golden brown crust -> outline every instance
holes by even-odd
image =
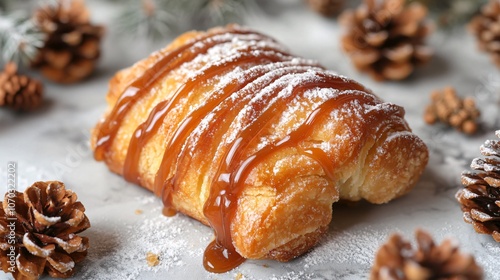
[[[384,103],[369,91],[355,82],[318,68],[312,62],[290,58],[273,40],[253,34],[235,36],[229,42],[214,46],[207,55],[201,54],[164,75],[139,99],[131,105],[103,159],[114,173],[123,174],[130,144],[140,125],[147,122],[150,115],[161,102],[169,101],[190,78],[199,74],[201,69],[233,55],[238,59],[241,51],[250,48],[271,48],[283,60],[273,63],[241,63],[195,86],[189,94],[178,100],[148,140],[141,148],[137,162],[138,184],[154,192],[158,171],[165,171],[166,177],[174,185],[171,195],[171,207],[204,223],[209,224],[203,208],[211,193],[212,182],[220,175],[217,167],[225,162],[238,133],[242,133],[266,112],[267,108],[276,104],[275,112],[256,133],[240,156],[247,160],[269,145],[275,145],[303,126],[319,108],[325,108],[311,126],[311,131],[292,146],[279,149],[262,158],[251,170],[242,185],[231,222],[231,239],[236,250],[244,257],[254,259],[269,258],[286,261],[303,253],[316,244],[327,228],[332,216],[331,204],[341,199],[355,201],[364,199],[374,203],[384,203],[409,191],[425,168],[428,156],[426,145],[411,132],[403,117],[404,110],[396,105]],[[205,33],[188,33],[175,40],[170,46],[129,68],[118,73],[111,81],[107,98],[109,109],[104,118],[95,128],[92,135],[92,148],[98,150],[100,136],[122,93],[130,83],[145,73],[166,54],[201,36],[224,30],[216,29]],[[256,71],[263,71],[262,75],[251,83],[250,90],[241,89],[222,101],[209,113],[200,118],[201,122],[183,142],[180,151],[167,147],[188,117],[220,94],[217,90],[225,80],[245,79]],[[281,105],[277,95],[265,94],[273,87],[283,87],[282,93],[321,79],[331,86],[315,87],[303,91],[293,90],[288,100]],[[162,165],[164,152],[173,154],[174,164],[166,166]],[[246,40],[244,36],[257,36],[255,40]],[[268,81],[264,78],[277,76]]]

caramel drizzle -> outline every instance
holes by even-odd
[[[286,147],[298,147],[299,142],[303,140],[311,134],[315,124],[325,112],[331,112],[333,108],[357,97],[355,93],[336,97],[328,100],[311,113],[306,122],[279,142],[266,146],[247,158],[243,158],[244,152],[265,127],[270,123],[276,113],[276,109],[284,109],[279,107],[287,106],[288,99],[296,96],[298,91],[304,92],[309,89],[325,86],[340,89],[347,87],[338,76],[318,82],[313,82],[295,87],[292,94],[280,100],[260,114],[256,121],[240,132],[225,154],[224,160],[222,160],[211,187],[209,197],[204,206],[205,215],[215,232],[216,239],[206,248],[204,259],[204,265],[207,270],[214,272],[223,272],[233,268],[245,260],[236,251],[233,244],[230,229],[231,224],[239,197],[247,177],[250,171],[272,154]],[[312,148],[301,152],[318,161],[324,169],[326,174],[333,180],[334,168],[333,164],[324,151]],[[367,99],[372,97],[363,92],[357,92],[361,93],[361,97]],[[358,84],[350,83],[351,87],[359,90]]]
[[[279,61],[284,59],[288,54],[279,52],[275,49],[269,48],[260,48],[258,53],[254,53],[256,46],[250,45],[246,50],[242,50],[243,53],[236,56],[230,57],[220,64],[215,65],[211,65],[203,71],[199,71],[198,75],[191,78],[178,89],[170,99],[161,102],[155,106],[147,120],[137,128],[130,141],[127,155],[124,167],[124,175],[127,180],[138,183],[139,179],[138,165],[142,147],[148,142],[150,138],[156,134],[166,117],[171,111],[182,99],[187,97],[196,87],[214,77],[236,67],[236,66],[248,63],[263,63],[267,61]],[[164,191],[163,184],[170,169],[170,164],[162,161],[155,180],[154,192],[159,195]],[[165,150],[164,157],[171,154],[171,150],[169,149],[170,143]]]
[[[177,169],[174,173],[173,177],[167,179],[169,168],[177,166],[173,160],[184,158],[186,149],[184,144],[189,136],[199,125],[203,119],[227,98],[235,92],[239,91],[245,86],[261,76],[265,73],[266,69],[260,69],[260,71],[252,71],[246,76],[246,80],[238,84],[234,81],[225,87],[222,95],[218,94],[214,94],[215,98],[196,110],[183,120],[174,133],[167,146],[161,163],[162,170],[158,171],[157,179],[155,189],[162,191],[161,197],[166,208],[172,208],[171,196],[177,186],[177,182],[181,172]],[[288,71],[278,71],[282,73],[297,73],[307,71],[305,68],[299,68],[295,66],[291,68],[284,68]],[[283,69],[278,68],[274,71]],[[309,70],[312,67],[308,65]],[[234,107],[230,107],[229,109],[234,109]]]
[[[216,36],[221,35],[238,34],[242,35],[246,34],[261,35],[252,31],[235,29],[223,30],[202,36],[166,54],[158,61],[128,86],[126,88],[118,100],[113,109],[106,119],[101,124],[99,128],[94,155],[95,159],[100,161],[107,157],[107,152],[113,141],[124,118],[136,102],[145,96],[158,81],[160,79],[184,63],[193,59],[200,54],[205,52],[212,47],[222,42],[228,42],[232,38],[225,38],[217,40]],[[203,43],[203,47],[197,52],[190,50],[199,43]]]

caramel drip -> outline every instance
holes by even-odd
[[[214,39],[215,36],[226,34],[255,34],[254,32],[243,30],[231,29],[212,33],[198,38],[164,55],[164,56],[129,85],[126,88],[118,100],[111,112],[99,128],[94,155],[95,159],[99,161],[105,159],[106,154],[118,131],[124,118],[135,103],[146,95],[157,81],[182,64],[186,62],[190,61],[200,54],[205,52],[213,46],[222,42],[230,42],[231,38],[219,40]],[[202,42],[203,46],[199,51],[195,52],[189,50]]]
[[[257,64],[269,61],[282,61],[288,54],[282,53],[275,49],[269,48],[260,48],[258,52],[255,52],[255,46],[249,46],[246,50],[242,50],[236,58],[232,57],[225,60],[222,64],[212,65],[183,84],[170,99],[161,102],[153,108],[148,119],[137,128],[130,141],[124,168],[124,175],[125,179],[132,182],[139,183],[139,175],[138,168],[140,153],[151,137],[155,135],[161,126],[165,118],[178,103],[182,99],[187,97],[196,87],[214,77],[238,66],[249,63],[253,63]],[[164,189],[163,184],[170,169],[170,164],[167,164],[162,161],[156,177],[154,191],[159,196]],[[167,146],[165,155],[171,155],[171,150]]]
[[[308,137],[323,114],[354,98],[359,96],[353,93],[328,100],[311,113],[306,122],[279,142],[266,146],[251,156],[244,158],[244,152],[265,127],[272,121],[276,111],[282,111],[287,104],[289,100],[297,95],[299,91],[304,92],[309,89],[320,87],[332,87],[340,90],[359,89],[359,85],[344,81],[337,77],[330,77],[320,82],[311,82],[295,87],[292,94],[280,100],[261,113],[255,122],[240,132],[226,153],[217,172],[210,190],[210,194],[204,206],[204,214],[215,232],[216,239],[206,249],[204,259],[204,267],[211,272],[224,272],[235,267],[227,264],[239,265],[244,259],[236,252],[233,244],[230,229],[231,222],[235,212],[237,202],[247,177],[250,171],[272,154],[285,147],[298,147],[299,143]],[[318,160],[328,176],[333,180],[333,162],[325,158],[326,154],[315,149],[308,149],[305,153]],[[366,94],[362,93],[361,97],[366,98]]]
[[[162,211],[162,214],[165,216],[170,217],[175,216],[177,212],[173,209],[172,208],[168,208],[164,207]]]

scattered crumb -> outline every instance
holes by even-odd
[[[139,209],[136,209],[135,212],[136,215],[140,215],[143,214],[143,210]]]
[[[151,252],[148,252],[146,256],[146,260],[149,267],[153,267],[158,265],[159,263],[159,256]]]
[[[239,280],[243,279],[243,274],[239,272],[236,274],[235,280]]]
[[[266,268],[270,267],[269,266],[268,264],[263,264],[262,266]]]

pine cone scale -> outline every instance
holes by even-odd
[[[73,260],[69,255],[56,252],[53,252],[47,259],[51,266],[60,273],[64,274],[69,272],[72,271],[75,266],[75,262]]]
[[[384,50],[383,55],[387,58],[393,62],[398,63],[404,63],[410,59],[414,54],[414,49],[412,45],[407,43],[405,44],[401,44],[391,49],[388,49]]]
[[[413,72],[413,66],[409,63],[404,62],[406,63],[399,63],[389,64],[385,65],[382,71],[382,75],[392,80],[399,80],[403,79],[409,75]]]
[[[426,17],[428,12],[426,7],[415,2],[416,3],[409,4],[407,8],[403,10],[404,6],[399,7],[397,11],[393,13],[400,14],[397,18],[395,22],[404,25],[409,23],[414,25],[419,22],[423,21]],[[412,34],[406,34],[409,35],[414,35],[414,33]]]
[[[32,255],[43,258],[47,258],[55,249],[55,245],[54,244],[50,244],[43,247],[43,248],[39,246],[35,243],[36,241],[31,238],[29,233],[26,233],[23,237],[23,244],[24,246]]]
[[[404,273],[407,277],[408,280],[429,279],[431,278],[431,272],[427,269],[421,266],[415,262],[409,261],[407,262],[406,262],[403,269]],[[399,278],[393,278],[396,279],[401,279]]]
[[[495,141],[487,140],[484,145],[483,144],[480,148],[481,155],[482,154],[486,156],[500,156],[500,141]],[[500,137],[500,136],[497,135],[497,137]]]
[[[483,222],[499,221],[499,219],[497,217],[496,219],[493,217],[484,212],[476,210],[477,209],[472,209],[471,212],[471,218],[477,221],[481,222],[485,223]],[[492,204],[487,204],[487,206],[490,205]]]
[[[43,269],[46,262],[46,258],[42,258],[32,255],[26,251],[23,247],[18,254],[18,256],[16,260],[17,268],[16,272],[21,274],[28,279],[38,279],[41,274],[43,273]],[[19,279],[14,275],[16,280]]]
[[[380,53],[374,51],[370,51],[368,50],[366,51],[359,51],[351,54],[351,57],[353,61],[355,66],[361,69],[362,69],[377,61],[380,57]]]
[[[77,226],[83,222],[84,222],[84,220],[85,216],[83,212],[77,209],[75,209],[70,219],[67,221],[68,225],[72,226],[73,227]]]
[[[386,41],[389,37],[389,35],[387,31],[378,31],[380,32],[375,32],[367,34],[365,38],[364,38],[367,43],[371,46],[374,47],[378,47],[385,43]]]

